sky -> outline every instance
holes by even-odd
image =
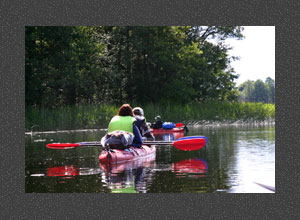
[[[246,37],[242,40],[228,39],[224,42],[234,48],[230,51],[228,55],[240,57],[240,60],[234,61],[230,64],[235,70],[236,74],[241,75],[235,81],[238,85],[248,80],[255,80],[260,79],[264,81],[268,76],[275,80],[275,26],[243,26],[245,30],[241,33]]]

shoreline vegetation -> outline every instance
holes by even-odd
[[[133,107],[139,106],[143,108],[148,122],[153,122],[155,116],[160,115],[164,122],[184,123],[189,126],[220,124],[267,123],[275,120],[275,80],[269,77],[265,80],[247,81],[238,86],[234,83],[238,76],[230,64],[239,58],[229,55],[231,47],[223,42],[227,39],[244,40],[243,26],[153,26],[149,27],[133,26],[25,26],[25,132],[55,131],[87,129],[105,129],[122,104],[128,103]],[[219,39],[213,44],[210,39]]]
[[[141,105],[130,103],[132,107],[140,106],[144,109],[145,115],[148,122],[153,122],[155,116],[160,115],[163,121],[170,121],[176,123],[184,122],[184,124],[192,126],[230,124],[237,124],[260,123],[266,124],[275,123],[275,104],[236,102],[228,102],[210,101],[212,102],[198,103],[192,103],[184,105],[167,103],[161,104],[155,104],[150,103],[146,105]],[[119,106],[115,105],[104,104],[94,105],[89,104],[87,105],[65,106],[53,108],[25,106],[25,132],[36,131],[70,130],[83,129],[106,129],[111,118],[117,113]]]

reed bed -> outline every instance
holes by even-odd
[[[260,121],[271,120],[275,119],[275,104],[252,103],[222,102],[212,101],[214,102],[194,103],[184,105],[167,103],[157,104],[150,103],[144,106],[132,104],[132,107],[139,106],[143,108],[148,122],[153,122],[155,116],[160,115],[163,121],[171,121],[175,123],[182,122],[191,123],[197,121],[206,121],[213,122],[217,121],[221,122],[226,121],[236,121],[238,120],[247,122],[252,120]],[[25,127],[26,131],[37,130],[42,131],[53,130],[76,129],[87,129],[106,128],[111,118],[117,113],[119,106],[103,104],[91,105],[67,106],[54,108],[41,108],[26,106],[25,113]]]

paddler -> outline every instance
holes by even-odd
[[[128,104],[123,104],[119,109],[117,115],[112,118],[108,126],[108,133],[102,138],[101,143],[103,146],[113,148],[126,148],[130,146],[128,145],[132,145],[136,147],[140,147],[142,143],[142,137],[140,132],[137,126],[136,125],[136,120],[133,113],[131,106]]]
[[[158,129],[162,128],[163,122],[162,120],[161,122],[161,117],[160,116],[156,116],[155,119],[155,123],[152,124],[152,128],[154,129]]]
[[[138,127],[141,134],[143,138],[143,140],[147,140],[154,141],[155,139],[149,127],[146,122],[146,118],[144,117],[144,113],[143,109],[139,107],[135,107],[133,110],[134,116],[136,120],[136,126]]]

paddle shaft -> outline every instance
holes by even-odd
[[[174,143],[170,141],[144,141],[143,144],[148,145],[171,145]]]
[[[143,144],[148,145],[172,145],[173,142],[169,141],[144,141]],[[82,146],[102,146],[100,142],[78,142],[80,143],[76,143]]]
[[[181,150],[189,151],[192,150],[196,150],[200,149],[205,146],[205,145],[207,141],[206,137],[202,136],[189,136],[191,137],[186,137],[180,138],[174,141],[146,141],[142,144],[149,145],[171,145]],[[47,144],[47,148],[58,149],[68,149],[76,147],[89,146],[102,146],[100,142],[96,142],[89,142],[69,143],[57,143]]]

